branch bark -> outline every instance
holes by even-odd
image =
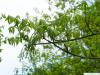
[[[73,56],[80,57],[78,58],[85,59],[100,59],[99,57],[87,57],[75,54],[69,51],[67,46],[64,44],[65,48],[65,49],[62,48],[57,45],[53,42],[50,42],[52,41],[45,39],[47,38],[44,38],[46,41],[52,44],[59,49]]]
[[[48,44],[57,43],[61,43],[73,41],[84,39],[90,37],[98,35],[100,35],[100,33],[95,33],[97,34],[93,34],[81,37],[68,40],[57,40],[52,42],[52,41],[48,42],[38,43],[32,45],[37,45]]]

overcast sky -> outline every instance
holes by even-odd
[[[47,9],[47,4],[46,0],[0,0],[0,16],[2,13],[5,14],[14,16],[19,15],[22,17],[24,17],[27,12],[31,14],[29,15],[34,15],[33,11],[34,12],[33,8],[40,8],[38,9],[46,11]],[[2,62],[0,62],[0,75],[11,75],[15,74],[13,73],[15,68],[18,67],[20,67],[19,60],[17,57],[20,52],[20,50],[22,47],[22,45],[17,45],[19,46],[15,47],[8,45],[2,45],[3,50],[4,49],[0,55],[2,58]],[[6,25],[6,23],[0,21],[0,25]],[[6,35],[8,34],[9,35],[7,31],[5,29],[4,34]]]

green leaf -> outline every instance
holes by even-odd
[[[8,29],[10,33],[13,33],[13,35],[15,31],[15,27],[14,26],[10,26],[12,27],[8,27],[10,28]]]
[[[8,43],[11,45],[15,45],[15,38],[13,37],[9,38],[8,39]]]
[[[15,18],[11,16],[9,16],[5,19],[7,20],[9,24],[13,23],[15,20]]]

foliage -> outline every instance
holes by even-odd
[[[9,33],[14,34],[16,30],[19,33],[13,37],[6,37],[5,41],[8,43],[12,45],[18,45],[19,43],[23,43],[24,45],[24,47],[20,55],[21,60],[28,59],[31,66],[30,68],[25,67],[27,68],[23,71],[28,73],[26,74],[29,75],[55,75],[53,74],[60,75],[81,75],[85,72],[100,72],[100,47],[100,23],[99,25],[100,19],[100,4],[99,6],[100,1],[96,0],[90,5],[88,1],[82,1],[78,2],[74,0],[68,0],[70,1],[62,0],[55,1],[50,0],[51,5],[54,4],[57,9],[60,9],[60,11],[55,11],[56,15],[51,16],[47,14],[43,14],[43,16],[39,19],[33,18],[35,19],[31,20],[28,18],[21,19],[19,16],[15,17],[2,15],[2,18],[6,20],[9,24],[9,25],[13,24],[13,26],[9,26]],[[67,9],[66,7],[68,3],[70,7]],[[52,7],[48,9],[51,11],[52,9]]]
[[[3,36],[1,32],[2,32],[2,29],[0,27],[0,53],[2,51],[1,46],[2,36]],[[0,63],[1,61],[1,56],[0,58]]]
[[[1,48],[3,36],[2,32],[3,26],[0,26],[0,53],[1,53],[3,49]],[[0,58],[0,63],[1,61],[1,56]],[[0,17],[0,19],[1,19],[1,18]]]

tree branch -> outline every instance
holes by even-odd
[[[100,33],[95,33],[97,34],[93,34],[81,37],[68,40],[57,40],[53,42],[49,41],[51,42],[38,43],[32,45],[37,45],[48,44],[57,43],[61,43],[73,41],[79,40],[90,37],[97,35],[100,35]]]
[[[78,58],[85,59],[100,59],[100,58],[96,57],[87,57],[78,55],[73,53],[69,51],[67,46],[64,44],[65,48],[66,49],[64,49],[60,47],[54,43],[50,41],[45,38],[44,39],[50,43],[51,43],[56,47],[65,52],[73,56],[80,57]]]

